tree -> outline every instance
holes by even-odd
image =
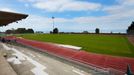
[[[11,30],[6,30],[6,34],[10,34],[14,32]]]
[[[54,34],[58,34],[59,31],[58,28],[54,28],[53,31]]]
[[[130,26],[129,26],[127,30],[127,34],[134,34],[134,22],[132,22]]]
[[[96,34],[99,34],[100,32],[99,28],[96,28],[95,31]]]
[[[54,32],[50,31],[50,35],[51,34]]]
[[[19,28],[14,32],[19,33],[26,33],[26,29],[24,28]]]
[[[33,29],[27,29],[27,33],[34,33]]]

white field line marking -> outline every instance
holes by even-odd
[[[5,49],[10,50],[12,50],[17,53],[14,54],[19,57],[18,58],[22,59],[22,57],[27,59],[28,61],[34,65],[35,65],[35,69],[34,67],[31,71],[36,75],[50,75],[42,70],[46,69],[47,68],[43,65],[34,60],[26,55],[22,53],[18,50],[14,48],[11,48],[7,46],[4,44],[2,44]]]
[[[75,46],[69,45],[57,44],[59,46],[69,48],[80,50],[82,47]]]

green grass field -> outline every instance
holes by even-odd
[[[106,54],[118,56],[121,56],[134,57],[134,47],[128,40],[125,36],[117,35],[101,35],[85,34],[23,34],[19,35],[15,35],[17,36],[33,40],[43,41],[46,42],[50,42],[62,44],[66,44],[82,47],[82,51],[83,50],[90,52],[97,53]]]

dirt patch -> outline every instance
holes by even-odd
[[[132,43],[134,46],[134,34],[133,36],[129,36],[127,37],[131,44]]]

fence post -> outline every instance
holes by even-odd
[[[127,68],[126,75],[133,75],[132,71],[131,70],[130,65],[128,63]]]

